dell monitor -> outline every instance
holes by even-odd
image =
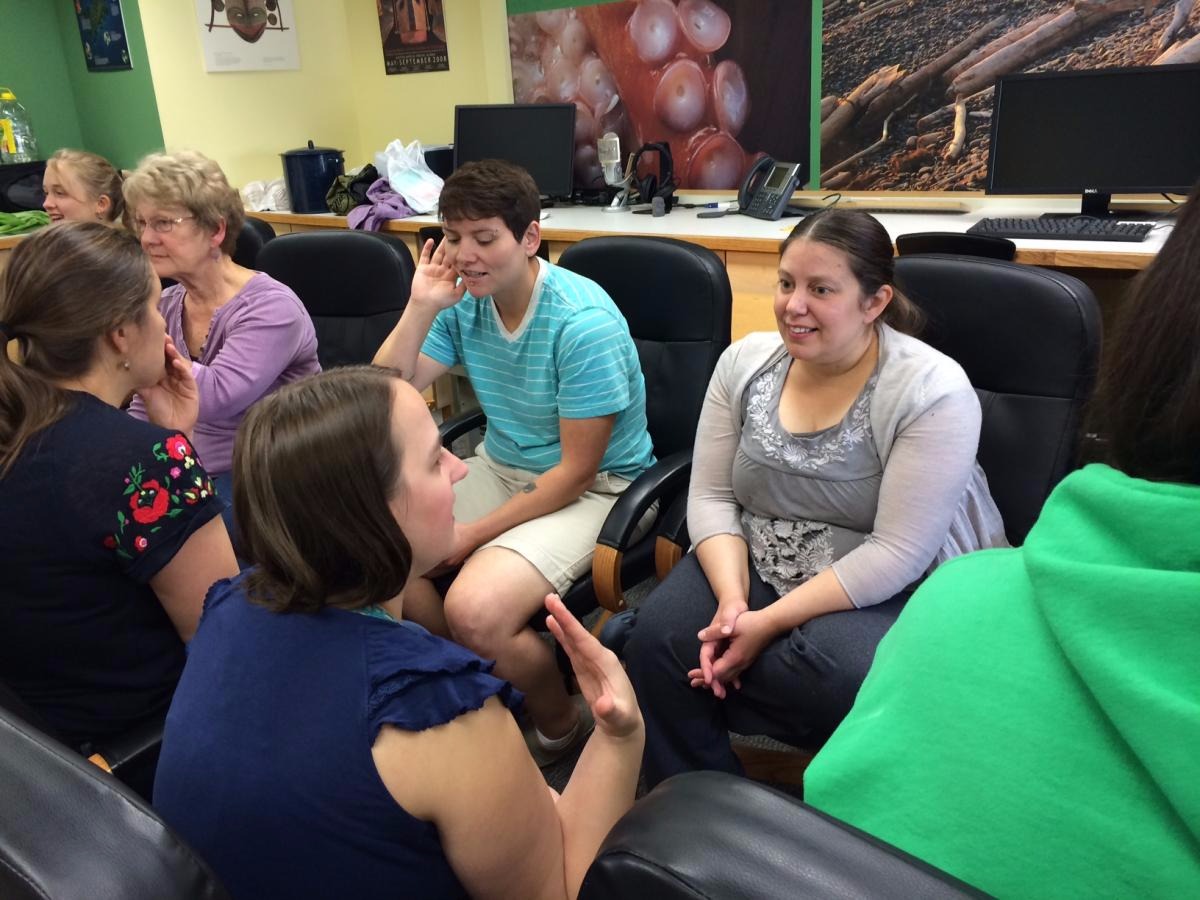
[[[1012,75],[1001,78],[995,86],[986,190],[990,194],[1081,194],[1083,215],[1111,216],[1107,206],[1113,193],[1186,193],[1200,175],[1200,65],[1171,65]]]
[[[459,105],[455,107],[454,165],[456,169],[465,163],[485,159],[500,159],[519,165],[528,171],[543,196],[551,198],[569,198],[573,191],[575,104],[527,104]]]

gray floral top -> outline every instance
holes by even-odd
[[[871,432],[870,407],[879,371],[874,372],[843,420],[834,426],[814,433],[794,434],[784,428],[779,417],[779,402],[791,359],[786,356],[749,383],[743,395],[743,426],[733,466],[732,490],[742,510],[741,521],[758,574],[782,596],[861,545],[873,528],[883,467]]]

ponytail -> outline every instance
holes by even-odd
[[[134,236],[96,222],[59,224],[23,239],[12,252],[0,283],[0,339],[6,347],[0,355],[0,478],[6,475],[30,438],[61,419],[70,408],[71,394],[57,385],[60,380],[83,377],[96,362],[99,339],[124,322],[140,322],[144,317],[153,273],[148,259]]]

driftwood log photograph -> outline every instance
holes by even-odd
[[[994,86],[1000,77],[1017,73],[1200,62],[1200,9],[1195,0],[1001,0],[966,5],[956,0],[879,0],[859,3],[833,0],[824,4],[822,96],[820,107],[821,187],[832,190],[978,190],[984,186]]]

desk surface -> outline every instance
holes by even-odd
[[[660,218],[626,211],[610,213],[596,207],[556,206],[543,211],[542,230],[544,240],[572,242],[600,234],[629,234],[674,237],[689,240],[715,250],[773,253],[798,219],[792,218],[771,222],[738,215],[707,219],[696,218],[700,210],[679,208]],[[945,211],[946,197],[930,198],[928,211],[920,207],[920,198],[905,198],[912,211],[882,211],[887,199],[855,200],[844,205],[867,209],[880,220],[894,241],[899,234],[922,231],[962,232],[984,216],[1035,215],[1041,212],[1067,212],[1078,209],[1078,200],[987,197],[972,195],[950,201],[964,212]],[[1134,270],[1145,268],[1162,246],[1171,226],[1156,227],[1143,243],[1017,239],[1018,262],[1062,268]],[[345,227],[345,218],[331,214],[304,215],[264,212],[253,214],[269,222],[330,227]],[[437,224],[437,216],[425,215],[386,223],[385,231],[411,233],[426,225]]]

